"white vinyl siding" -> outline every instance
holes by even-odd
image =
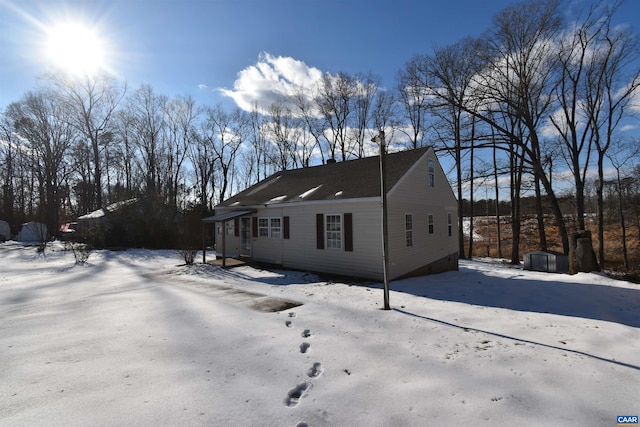
[[[389,230],[389,274],[390,280],[450,256],[457,256],[458,250],[458,240],[454,238],[448,238],[447,219],[447,213],[452,213],[452,234],[457,237],[457,229],[456,225],[457,217],[456,211],[457,202],[452,191],[440,166],[436,161],[433,153],[429,152],[416,164],[388,194]],[[413,212],[413,246],[410,251],[406,246],[405,225],[405,213]],[[434,188],[430,187],[430,171],[429,160],[434,161],[433,168],[433,182],[439,184]],[[433,234],[429,234],[429,214],[433,215]]]
[[[325,203],[294,206],[283,208],[283,215],[289,216],[291,239],[278,240],[283,248],[283,266],[301,270],[323,272],[382,280],[382,261],[381,235],[377,232],[381,224],[379,201]],[[328,248],[326,237],[326,214],[342,215],[341,234],[341,249]],[[352,251],[347,250],[345,217],[344,213],[352,213]],[[316,218],[317,214],[322,214],[322,235],[323,249],[317,249],[317,237]],[[261,246],[257,248],[254,244],[253,253],[254,259],[271,257],[271,253],[264,252]]]

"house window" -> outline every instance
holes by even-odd
[[[435,164],[434,160],[430,159],[428,161],[429,187],[434,188],[435,186]]]
[[[270,237],[275,238],[280,238],[281,236],[281,218],[270,218]]]
[[[282,234],[282,219],[278,217],[274,218],[258,218],[258,237],[264,237],[281,238]]]
[[[405,215],[405,243],[406,247],[410,247],[413,246],[413,227],[412,214],[408,213],[406,214]]]
[[[448,236],[452,237],[452,215],[451,213],[447,213],[447,222],[448,232]]]
[[[341,215],[331,214],[325,216],[325,224],[326,248],[334,248],[338,249],[342,248],[342,220]]]
[[[434,234],[434,218],[433,214],[429,214],[427,215],[428,229],[428,234]]]
[[[269,237],[269,218],[258,218],[258,236],[261,237]]]

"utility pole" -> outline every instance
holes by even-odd
[[[385,135],[383,130],[380,130],[379,134],[370,141],[379,143],[380,149],[380,175],[381,197],[382,221],[382,238],[383,260],[384,301],[384,310],[390,310],[389,297],[388,264],[388,230],[387,207],[386,173],[385,164],[386,149],[385,144]]]

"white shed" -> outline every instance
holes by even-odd
[[[4,220],[0,220],[0,241],[9,240],[11,237],[10,227],[8,223]]]
[[[40,243],[45,242],[48,238],[48,232],[47,227],[45,224],[33,221],[31,222],[23,223],[20,231],[18,235],[18,241],[25,243]]]

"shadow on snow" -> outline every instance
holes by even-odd
[[[535,280],[514,268],[514,274],[509,277],[494,276],[489,272],[461,265],[459,271],[392,282],[390,286],[391,290],[407,293],[432,299],[527,312],[545,313],[612,322],[634,327],[640,327],[640,313],[637,309],[640,305],[640,288],[634,289],[598,284],[594,284],[566,281],[568,275],[557,275],[560,280],[548,281]]]

